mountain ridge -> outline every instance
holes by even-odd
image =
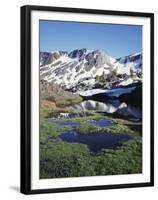
[[[70,52],[65,51],[45,52],[40,52],[40,79],[50,82],[53,82],[60,85],[66,89],[75,92],[79,91],[83,91],[95,88],[103,87],[104,88],[110,88],[118,86],[131,84],[137,82],[142,82],[142,54],[141,52],[126,56],[121,57],[116,59],[108,55],[103,51],[98,49],[92,50],[83,48],[81,49],[76,49]]]

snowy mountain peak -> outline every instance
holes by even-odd
[[[76,49],[70,52],[68,55],[70,58],[80,58],[84,56],[86,54],[87,50],[88,49],[85,48],[81,49]]]
[[[84,48],[80,49],[76,49],[70,52],[65,51],[45,52],[40,52],[40,78],[49,82],[54,82],[61,85],[67,89],[69,89],[73,91],[90,89],[102,86],[106,87],[110,87],[114,85],[125,85],[130,84],[134,82],[141,81],[142,55],[141,53],[131,55],[122,57],[118,59],[113,58],[107,55],[106,53],[99,49],[91,50]]]
[[[125,64],[129,62],[133,62],[140,61],[141,63],[142,57],[142,53],[140,52],[136,53],[131,55],[118,58],[117,61],[122,64]]]
[[[60,56],[64,55],[67,56],[68,54],[68,52],[64,51],[55,51],[53,52],[40,52],[40,66],[45,65],[51,64],[51,63],[60,58]]]

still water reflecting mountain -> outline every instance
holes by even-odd
[[[96,101],[92,100],[85,100],[87,101],[83,101],[80,103],[69,107],[72,108],[84,111],[89,110],[95,110],[104,112],[109,113],[113,113],[121,115],[125,117],[127,117],[134,120],[135,119],[141,120],[142,118],[142,111],[141,107],[132,105],[124,102],[120,102],[119,100],[110,100],[103,102]]]

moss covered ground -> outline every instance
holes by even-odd
[[[107,175],[122,174],[133,174],[142,172],[142,149],[141,122],[132,122],[127,120],[114,118],[112,116],[104,115],[96,111],[89,111],[89,115],[86,117],[79,117],[68,119],[63,118],[51,120],[47,118],[54,112],[68,112],[77,113],[81,111],[75,110],[70,110],[65,107],[60,107],[55,104],[46,100],[45,99],[44,103],[42,99],[40,114],[40,178],[55,178],[68,177],[91,176]],[[121,144],[115,149],[103,149],[95,154],[91,152],[86,145],[77,143],[72,143],[64,142],[58,137],[60,133],[64,132],[66,130],[76,130],[82,134],[88,134],[97,133],[108,134],[112,133],[119,134],[127,134],[133,137],[133,139],[129,141],[125,142]],[[106,119],[111,121],[111,126],[106,128],[102,128],[86,122],[92,119]],[[55,123],[55,120],[62,121],[80,122],[80,126],[60,126]]]

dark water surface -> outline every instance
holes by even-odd
[[[142,108],[140,106],[136,106],[128,104],[129,103],[124,103],[124,105],[126,105],[127,106],[122,109],[120,108],[123,104],[123,103],[119,101],[120,100],[106,100],[105,102],[101,102],[93,100],[85,100],[78,104],[76,104],[72,106],[70,106],[70,108],[74,108],[82,111],[91,110],[95,110],[113,114],[118,112],[119,113],[123,116],[124,116],[128,118],[133,121],[138,121],[142,119]]]
[[[110,120],[102,119],[98,119],[100,120],[88,120],[87,122],[96,126],[102,127],[102,128],[106,127],[110,127],[112,124]]]
[[[72,143],[76,143],[75,142],[84,144],[88,145],[88,147],[91,152],[95,152],[99,151],[104,148],[107,149],[112,149],[116,147],[121,143],[119,142],[124,142],[132,139],[132,137],[128,135],[124,134],[112,134],[98,133],[94,134],[96,133],[85,135],[81,134],[76,131],[65,131],[59,135],[59,138],[64,141]]]

